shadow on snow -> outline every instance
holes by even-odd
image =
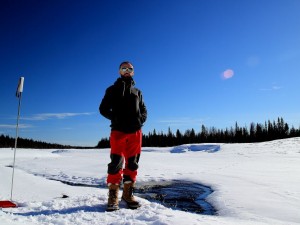
[[[93,206],[82,206],[70,208],[55,210],[50,210],[52,209],[39,211],[20,213],[14,213],[15,215],[26,216],[31,216],[52,215],[57,214],[64,215],[81,212],[86,212],[90,213],[95,212],[105,212],[106,205],[97,205]]]

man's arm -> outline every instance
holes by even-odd
[[[112,103],[111,98],[112,100],[111,94],[112,96],[111,91],[111,90],[109,87],[106,91],[106,92],[100,104],[99,109],[100,114],[106,118],[110,120],[112,119],[112,112],[111,110],[112,108],[111,101]]]

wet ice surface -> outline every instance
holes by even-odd
[[[208,195],[212,193],[212,189],[206,186],[196,183],[185,181],[168,181],[168,182],[157,184],[149,184],[141,185],[135,189],[135,194],[140,197],[144,198],[150,201],[154,201],[159,202],[165,206],[173,209],[185,211],[193,213],[209,215],[215,215],[216,211],[205,199]]]

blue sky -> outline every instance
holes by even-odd
[[[126,59],[134,63],[136,86],[142,90],[148,111],[148,119],[143,129],[145,134],[152,130],[167,131],[169,126],[174,133],[178,129],[182,131],[193,128],[199,132],[202,124],[208,127],[224,128],[234,126],[236,120],[241,127],[252,122],[262,122],[282,117],[291,125],[299,128],[300,122],[299,86],[300,80],[300,0],[249,0],[245,1],[229,0],[148,1],[140,0],[125,1],[47,0],[1,0],[0,5],[0,25],[1,29],[0,42],[0,133],[14,137],[18,103],[18,99],[14,96],[19,77],[25,76],[20,123],[20,136],[32,139],[64,144],[95,146],[101,138],[110,136],[109,122],[99,114],[98,107],[106,89],[118,78],[118,65]]]

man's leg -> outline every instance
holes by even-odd
[[[123,171],[124,175],[123,178],[123,182],[130,181],[134,183],[136,180],[137,172],[139,165],[138,165],[140,157],[141,152],[142,140],[142,134],[141,130],[138,131],[134,133],[128,134],[127,135],[127,144],[126,148],[124,152],[125,162],[125,168]]]
[[[126,162],[124,172],[123,181],[124,185],[123,190],[122,199],[126,202],[128,207],[132,209],[137,209],[135,208],[141,207],[140,206],[139,202],[135,200],[135,198],[133,195],[134,187],[136,180],[138,165],[139,160],[141,151],[142,135],[142,134],[141,130],[129,135],[128,133],[127,138],[127,147],[124,153]]]
[[[123,151],[125,148],[125,144],[124,146],[125,141],[124,137],[121,132],[113,131],[112,130],[110,138],[111,150],[110,155],[111,161],[108,165],[108,171],[107,182],[109,190],[109,193],[107,207],[106,211],[114,211],[119,209],[119,204],[118,195],[122,178],[124,158]]]
[[[120,184],[122,180],[123,169],[124,157],[124,150],[126,147],[126,142],[125,135],[121,132],[116,131],[112,131],[110,137],[111,152],[110,153],[111,162],[108,165],[108,169],[107,184],[111,183],[114,184]]]

